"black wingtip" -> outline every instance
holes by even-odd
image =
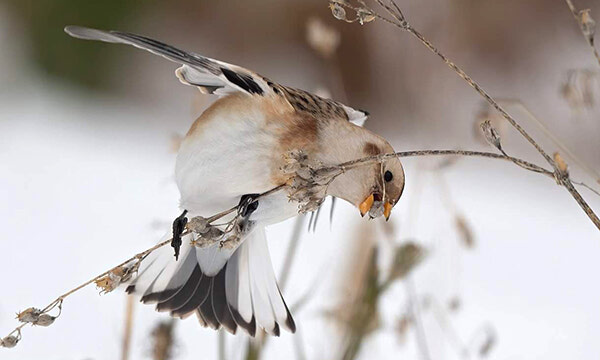
[[[255,337],[256,331],[256,324],[255,319],[253,314],[251,321],[250,319],[250,322],[246,322],[242,317],[238,310],[234,308],[230,303],[229,305],[229,309],[233,318],[233,319],[237,325],[246,331],[251,337]]]
[[[280,335],[280,328],[278,323],[276,321],[274,327],[272,330],[273,335],[277,337],[281,336]]]

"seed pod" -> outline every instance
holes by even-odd
[[[206,233],[209,230],[210,226],[207,219],[203,217],[199,216],[198,216],[189,220],[188,225],[187,223],[187,228],[195,233],[200,234]]]
[[[18,313],[16,318],[21,322],[26,323],[33,323],[38,320],[38,319],[41,314],[41,310],[31,307],[19,313]]]
[[[38,320],[33,323],[34,325],[46,327],[52,325],[56,318],[47,314],[43,314],[39,316]]]
[[[0,340],[0,347],[9,348],[14,348],[17,344],[19,342],[20,338],[16,336],[10,335],[11,336],[6,336],[6,337]]]
[[[558,152],[555,152],[553,156],[555,162],[556,168],[561,176],[567,176],[568,174],[568,168],[566,163]]]
[[[369,10],[364,8],[360,8],[357,12],[358,19],[360,24],[363,25],[366,23],[373,21],[376,18],[374,14]]]
[[[329,6],[332,12],[332,14],[336,19],[340,20],[347,21],[345,9],[337,2],[335,1],[330,1]]]
[[[501,143],[499,134],[496,130],[491,124],[490,120],[485,120],[485,121],[481,123],[481,128],[485,137],[486,141],[491,145],[495,147],[499,150],[502,151]]]
[[[110,292],[114,290],[120,285],[121,281],[121,277],[116,273],[119,273],[119,268],[110,272],[106,275],[96,280],[95,281],[96,286],[101,290],[100,293],[105,294]]]
[[[589,42],[589,43],[593,45],[596,26],[596,21],[592,18],[590,9],[584,9],[579,12],[579,17],[580,25],[582,32],[585,36]]]

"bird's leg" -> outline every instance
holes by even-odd
[[[182,214],[174,220],[172,228],[173,232],[172,240],[171,245],[174,249],[176,261],[178,260],[181,244],[182,244],[181,235],[185,229],[188,220],[186,216],[188,210],[184,210]]]

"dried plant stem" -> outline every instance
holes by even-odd
[[[122,346],[121,359],[124,360],[128,360],[131,346],[131,339],[133,327],[133,317],[135,302],[133,297],[129,296],[126,300],[125,325],[122,342]]]
[[[510,161],[518,165],[527,170],[548,176],[556,180],[560,185],[564,186],[584,209],[585,212],[593,214],[591,209],[577,191],[568,177],[562,176],[557,176],[556,172],[550,171],[524,160],[501,154],[486,152],[458,150],[416,150],[378,155],[363,158],[350,161],[334,166],[315,169],[317,171],[330,172],[333,179],[348,170],[376,162],[381,162],[394,157],[430,156],[441,155],[452,155],[500,159]],[[40,311],[45,314],[57,307],[61,309],[63,301],[69,296],[87,286],[134,261],[142,261],[147,255],[160,248],[171,243],[172,239],[168,239],[161,242],[148,249],[133,256],[114,267],[96,276],[61,295]],[[237,206],[205,219],[210,223],[220,219],[227,215],[239,209]],[[285,183],[259,195],[256,199],[263,197],[281,190],[287,187]],[[9,335],[15,334],[20,335],[20,331],[28,323],[23,323],[14,329]],[[182,236],[190,234],[190,230],[182,232]],[[292,256],[287,260],[291,261]],[[600,229],[600,220],[598,223]]]
[[[596,170],[592,168],[582,160],[565,145],[557,136],[553,134],[543,121],[533,114],[520,100],[510,99],[496,99],[500,104],[504,103],[508,106],[512,105],[520,108],[541,130],[557,147],[580,167],[599,183],[600,183],[600,173]]]
[[[600,55],[598,51],[594,45],[593,38],[593,34],[591,38],[587,36],[583,30],[582,25],[582,21],[580,13],[575,7],[572,1],[573,0],[565,0],[565,1],[568,6],[578,25],[582,31],[582,34],[586,40],[599,64],[600,66]]]
[[[464,71],[439,50],[415,28],[410,25],[400,8],[394,0],[389,0],[390,5],[386,4],[383,0],[375,0],[379,5],[385,9],[388,14],[392,16],[394,21],[380,15],[375,11],[367,6],[363,1],[359,1],[362,7],[353,6],[346,1],[329,0],[333,3],[340,6],[352,9],[358,13],[367,11],[377,18],[395,26],[415,37],[420,42],[438,57],[460,77],[466,82],[511,124],[538,152],[551,166],[554,170],[553,172],[558,184],[566,188],[575,200],[598,229],[600,230],[600,220],[598,217],[572,184],[568,174],[560,174],[556,164],[551,156],[543,150],[541,146],[527,133],[513,117],[476,82]]]
[[[409,275],[406,280],[406,284],[407,292],[409,297],[410,311],[415,323],[417,342],[421,356],[425,360],[431,359],[430,351],[428,345],[425,331],[424,326],[422,322],[421,315],[420,306],[413,277]]]

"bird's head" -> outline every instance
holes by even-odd
[[[403,167],[399,159],[395,157],[381,162],[372,163],[350,169],[334,180],[330,186],[329,194],[343,199],[353,204],[359,209],[361,216],[369,215],[370,218],[376,218],[382,215],[388,220],[392,209],[397,203],[403,192],[405,183],[405,177]],[[368,138],[360,144],[362,148],[356,150],[360,153],[352,155],[359,158],[395,152],[392,146],[384,139],[374,134],[370,133]]]

